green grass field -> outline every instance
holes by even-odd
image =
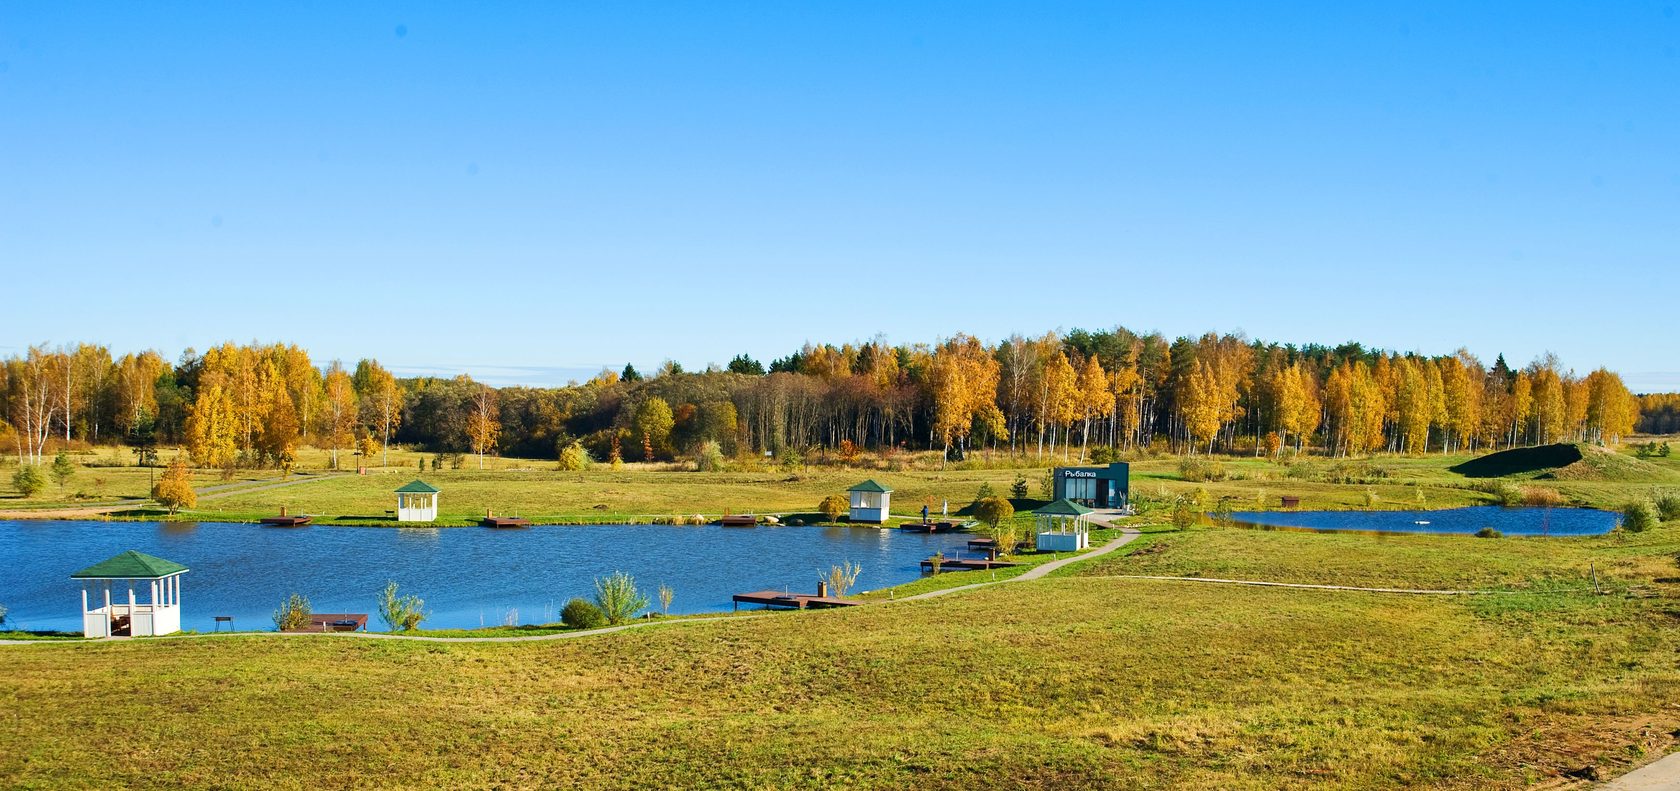
[[[888,470],[879,461],[846,468],[812,466],[792,471],[777,468],[700,473],[681,469],[680,465],[630,466],[616,472],[603,465],[581,472],[560,472],[551,461],[489,458],[481,471],[474,457],[465,457],[462,467],[419,472],[417,462],[433,456],[393,450],[390,466],[370,466],[367,474],[329,473],[326,452],[310,448],[301,454],[298,485],[262,488],[283,480],[276,470],[240,470],[228,481],[217,471],[194,472],[202,500],[185,519],[250,521],[282,508],[352,523],[381,523],[395,504],[392,490],[418,476],[441,488],[440,524],[472,524],[487,511],[557,522],[609,522],[732,512],[809,513],[824,496],[835,494],[868,477],[894,488],[894,511],[908,516],[928,502],[936,512],[946,500],[953,510],[966,506],[983,483],[1005,495],[1019,474],[1029,481],[1029,497],[1040,497],[1039,481],[1048,465],[1064,463],[1059,459],[978,460],[941,469],[927,457],[913,457],[905,469]],[[1441,508],[1497,502],[1487,479],[1469,477],[1451,469],[1472,459],[1468,456],[1384,456],[1355,461],[1309,458],[1291,464],[1252,458],[1219,458],[1225,479],[1201,482],[1182,480],[1177,459],[1148,459],[1132,464],[1133,496],[1157,502],[1198,490],[1209,508],[1223,499],[1235,509],[1276,507],[1282,495],[1296,496],[1307,509],[1394,508]],[[1518,477],[1520,485],[1556,493],[1563,503],[1612,509],[1662,488],[1680,489],[1680,459],[1637,460],[1624,454],[1604,457],[1614,462],[1561,478]],[[0,512],[71,507],[147,496],[154,470],[130,466],[83,466],[66,486],[49,485],[47,492],[26,500],[11,487],[12,461],[0,464]],[[83,465],[115,465],[133,459],[128,451],[106,449],[75,456]],[[154,508],[130,516],[160,518]]]
[[[352,638],[253,636],[7,647],[8,684],[0,689],[0,782],[15,787],[339,787],[364,785],[470,788],[544,786],[827,787],[1522,788],[1588,763],[1610,772],[1668,747],[1680,720],[1676,598],[1539,594],[1487,600],[1407,597],[1073,577],[994,587],[923,602],[655,628],[577,640],[505,644],[371,642]],[[1146,555],[1103,562],[1114,572],[1151,562]],[[1380,552],[1385,547],[1367,536],[1339,553]],[[1264,555],[1284,559],[1293,548],[1284,544]],[[1255,531],[1262,543],[1294,536]]]

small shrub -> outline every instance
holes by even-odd
[[[1187,529],[1195,524],[1197,517],[1197,511],[1190,500],[1180,497],[1175,502],[1172,514],[1172,524],[1179,529]]]
[[[823,581],[827,582],[828,592],[830,596],[843,598],[850,590],[861,573],[861,566],[845,560],[841,565],[832,566]]]
[[[1190,482],[1209,482],[1222,481],[1227,478],[1227,474],[1220,462],[1194,457],[1187,457],[1180,460],[1179,465],[1179,472],[1181,479]]]
[[[1521,501],[1523,505],[1531,507],[1558,507],[1565,504],[1565,499],[1557,490],[1540,486],[1523,486],[1521,490]]]
[[[596,578],[595,583],[596,593],[594,601],[609,624],[616,625],[629,621],[642,610],[649,606],[649,599],[636,588],[633,577],[619,570],[604,578]]]
[[[1366,508],[1375,508],[1380,502],[1380,498],[1376,491],[1368,488],[1364,493],[1363,498],[1364,504]]]
[[[21,492],[25,498],[33,497],[45,489],[47,485],[46,478],[37,466],[24,464],[20,466],[12,477],[13,486]]]
[[[307,629],[310,625],[309,618],[312,612],[308,599],[299,593],[292,593],[273,614],[273,620],[278,630],[283,631],[290,631]]]
[[[1089,454],[1092,464],[1109,464],[1119,460],[1120,455],[1115,447],[1103,445],[1091,449]]]
[[[931,573],[936,574],[940,573],[941,568],[944,558],[941,550],[929,558]]]
[[[1666,491],[1658,494],[1655,498],[1654,503],[1658,514],[1662,521],[1669,521],[1680,520],[1680,492]]]
[[[562,609],[561,617],[564,624],[571,627],[581,629],[592,629],[601,627],[606,625],[607,619],[600,609],[590,601],[580,598],[573,598]]]
[[[74,476],[76,472],[76,468],[66,452],[61,450],[55,457],[50,469],[53,478],[62,490]]]
[[[1015,479],[1011,486],[1010,492],[1013,499],[1020,500],[1026,499],[1028,494],[1028,481],[1023,473],[1017,472]]]
[[[561,471],[582,471],[588,469],[593,463],[589,453],[579,441],[574,440],[559,450],[557,469]]]
[[[995,492],[989,482],[982,482],[979,487],[972,503],[977,505],[981,501],[995,496]]]
[[[176,456],[154,487],[151,494],[154,500],[165,507],[171,515],[182,508],[193,508],[196,504],[196,494],[193,488],[189,470],[183,457]]]
[[[715,441],[709,440],[702,444],[696,453],[696,469],[701,472],[713,472],[720,471],[724,465],[725,457],[719,443]]]
[[[818,510],[828,522],[836,521],[843,515],[847,514],[849,510],[849,504],[847,499],[839,495],[828,495],[819,504]]]
[[[1473,536],[1480,538],[1502,538],[1503,534],[1499,531],[1489,526],[1485,526],[1476,532]]]
[[[1635,533],[1642,532],[1656,525],[1657,521],[1656,510],[1649,502],[1638,501],[1627,504],[1621,511],[1622,521],[1622,529]]]
[[[661,584],[658,589],[658,595],[661,607],[662,614],[668,615],[670,605],[674,597],[674,591],[669,585]]]
[[[423,598],[410,594],[397,596],[398,584],[390,580],[381,593],[379,601],[380,615],[388,627],[388,631],[413,631],[426,617]]]
[[[1038,480],[1038,486],[1041,499],[1048,501],[1054,499],[1054,474],[1053,469],[1047,468],[1040,476]]]

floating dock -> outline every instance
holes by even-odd
[[[737,594],[732,597],[736,610],[741,603],[756,604],[772,608],[814,609],[819,608],[855,606],[862,604],[862,602],[834,597],[780,591],[767,590],[747,593]]]
[[[718,520],[717,524],[727,527],[753,527],[757,525],[757,519],[755,515],[749,514],[739,514],[735,515],[724,515]]]
[[[346,613],[314,613],[309,616],[309,627],[300,631],[324,632],[343,631],[366,631],[368,614]]]
[[[930,533],[951,532],[965,528],[969,523],[965,521],[942,520],[926,522],[918,521],[900,523],[898,527],[901,531]]]
[[[260,519],[260,524],[271,526],[290,527],[297,527],[309,525],[312,519],[310,516],[296,516],[280,515],[282,516],[266,517]]]
[[[531,522],[527,519],[516,517],[498,517],[490,516],[479,521],[482,526],[494,528],[516,528],[531,527]]]

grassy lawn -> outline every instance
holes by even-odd
[[[1621,588],[1680,578],[1680,522],[1639,534],[1618,533],[1590,538],[1547,537],[1483,539],[1465,536],[1320,534],[1300,531],[1244,528],[1202,528],[1156,535],[1148,546],[1076,566],[1074,573],[1097,576],[1123,574],[1212,577],[1299,583],[1437,589],[1507,588],[1528,590],[1589,589],[1595,569],[1601,584]]]
[[[1040,497],[1039,481],[1047,465],[1065,463],[1060,459],[974,459],[942,470],[924,454],[907,458],[903,469],[883,469],[878,459],[853,468],[809,467],[796,471],[768,468],[705,473],[686,471],[679,465],[630,465],[616,472],[603,465],[581,472],[560,472],[552,461],[489,457],[482,471],[475,456],[464,457],[461,468],[430,469],[432,455],[394,449],[388,466],[370,466],[366,475],[353,475],[354,460],[346,454],[340,460],[352,473],[290,486],[261,488],[283,480],[276,470],[238,470],[226,481],[218,470],[193,473],[201,498],[198,507],[182,515],[187,519],[251,521],[285,508],[343,524],[381,524],[394,504],[392,490],[418,476],[442,489],[439,524],[474,524],[487,510],[558,523],[637,521],[729,512],[810,513],[824,496],[837,494],[866,477],[892,487],[895,512],[915,515],[926,502],[936,513],[947,500],[953,510],[966,506],[983,483],[1004,495],[1019,473],[1029,480],[1029,497]],[[1223,498],[1233,509],[1276,508],[1281,495],[1300,497],[1304,509],[1439,508],[1495,503],[1487,482],[1452,471],[1471,456],[1382,456],[1354,461],[1312,458],[1290,463],[1242,457],[1217,458],[1225,479],[1199,482],[1182,479],[1177,458],[1143,460],[1132,464],[1133,495],[1157,502],[1200,490],[1209,509]],[[154,470],[132,466],[132,453],[119,449],[101,449],[73,456],[82,466],[70,482],[26,500],[10,486],[15,460],[0,459],[0,511],[73,506],[147,496]],[[1662,488],[1680,489],[1680,459],[1636,460],[1622,453],[1601,477],[1520,478],[1520,485],[1556,491],[1566,503],[1612,509]],[[304,449],[296,481],[328,473],[328,453],[319,449]],[[130,518],[160,518],[158,511],[131,512]],[[422,458],[429,463],[423,475],[417,467]]]
[[[0,784],[27,787],[282,787],[377,785],[480,788],[535,785],[741,787],[900,787],[1518,788],[1588,762],[1614,767],[1666,746],[1679,720],[1678,609],[1672,598],[1534,596],[1492,603],[1060,577],[921,602],[630,632],[575,641],[479,645],[265,637],[9,647],[8,684],[0,688]],[[67,738],[93,728],[99,739]]]

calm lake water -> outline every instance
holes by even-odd
[[[593,593],[593,578],[621,570],[632,574],[657,608],[656,587],[662,583],[674,588],[673,614],[728,610],[734,593],[767,589],[815,592],[816,579],[831,566],[848,560],[863,566],[856,590],[870,590],[918,579],[919,561],[938,551],[954,557],[970,537],[962,534],[917,534],[867,528],[778,527],[740,528],[637,525],[542,526],[525,529],[450,528],[416,529],[337,527],[273,528],[241,524],[199,523],[0,521],[0,555],[7,569],[0,577],[0,603],[9,608],[8,628],[79,630],[80,588],[68,575],[130,548],[189,566],[182,582],[183,629],[211,630],[214,615],[233,615],[240,629],[272,628],[271,613],[292,591],[305,594],[316,612],[369,612],[370,628],[381,629],[374,600],[388,579],[425,598],[432,628],[468,628],[501,624],[510,609],[517,609],[519,623],[552,622],[567,599]]]
[[[1508,536],[1574,536],[1599,535],[1610,532],[1619,523],[1619,516],[1612,512],[1580,508],[1507,508],[1496,506],[1479,506],[1453,509],[1404,511],[1240,511],[1232,514],[1234,520],[1245,525],[1300,528],[1316,530],[1451,534],[1473,534],[1485,527],[1491,527]]]

